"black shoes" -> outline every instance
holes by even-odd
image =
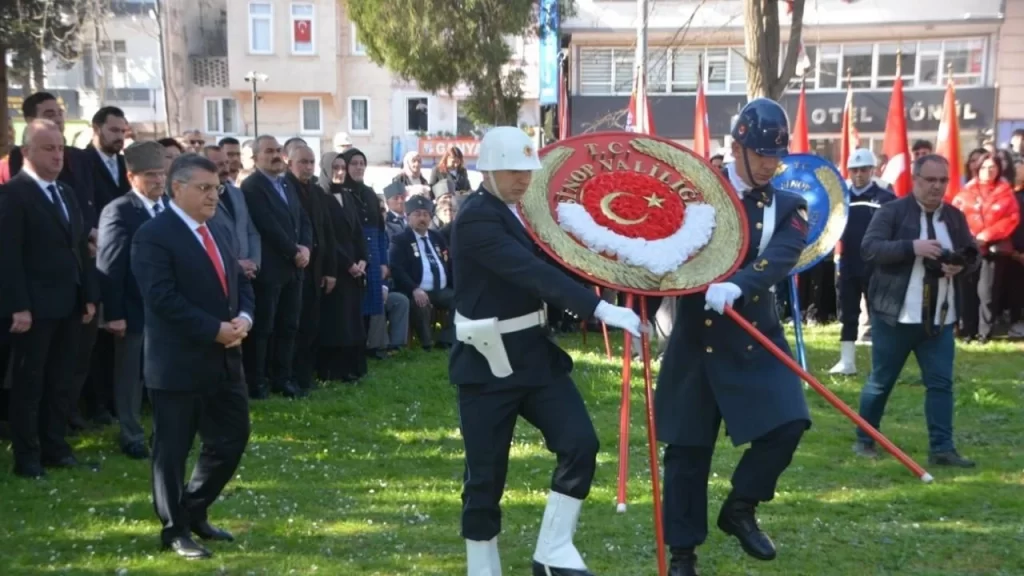
[[[204,540],[212,541],[233,542],[234,538],[230,532],[214,527],[207,521],[193,523],[190,527],[191,532],[195,534]]]
[[[46,476],[45,470],[41,465],[37,464],[18,465],[16,464],[13,471],[16,476],[29,479],[40,479]]]
[[[724,532],[737,538],[743,550],[749,555],[760,560],[773,560],[776,556],[776,549],[770,538],[760,530],[755,517],[756,505],[738,500],[726,500],[718,517],[717,525]]]
[[[144,460],[150,458],[150,453],[149,451],[143,442],[136,442],[138,443],[128,444],[122,447],[122,452],[128,457],[135,460]]]
[[[164,549],[169,550],[186,559],[191,560],[204,559],[212,557],[212,552],[189,537],[188,536],[174,538],[168,542],[164,542]]]
[[[699,576],[696,570],[697,558],[693,548],[671,548],[671,558],[669,568],[669,576]]]
[[[547,566],[536,561],[533,561],[533,576],[593,576],[593,574],[586,570],[581,570],[565,568],[559,568]]]
[[[960,455],[954,450],[945,452],[930,453],[928,459],[929,465],[965,468],[974,468],[977,463]]]

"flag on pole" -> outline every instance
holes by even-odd
[[[903,197],[911,192],[912,184],[910,166],[911,160],[907,133],[902,79],[898,71],[890,102],[886,123],[882,152],[888,159],[881,179],[892,185],[893,190],[897,197]]]
[[[843,113],[842,127],[841,132],[841,142],[839,163],[838,167],[844,180],[849,177],[847,166],[847,162],[853,150],[856,149],[859,143],[859,134],[856,129],[854,121],[854,113],[852,85],[848,85],[848,91]]]
[[[706,101],[704,91],[703,80],[698,85],[696,100],[694,124],[694,144],[693,151],[702,156],[706,159],[710,159],[711,151],[710,135]]]
[[[638,67],[634,76],[634,82],[633,89],[627,115],[626,130],[628,131],[646,134],[654,134],[653,118],[647,97],[646,88],[646,75],[644,71]]]
[[[806,95],[805,82],[802,81],[801,88],[796,115],[791,132],[789,150],[792,153],[809,153],[810,149],[806,107]]]
[[[949,164],[949,180],[944,198],[945,202],[950,203],[962,187],[961,177],[961,170],[962,162],[960,146],[960,133],[956,111],[956,103],[955,88],[953,80],[948,78],[936,145],[936,153],[946,159]]]

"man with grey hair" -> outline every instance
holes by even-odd
[[[217,166],[219,178],[222,186],[219,193],[219,202],[218,209],[212,221],[213,225],[222,225],[228,230],[236,248],[240,263],[250,280],[254,279],[260,267],[262,250],[260,235],[251,219],[249,210],[243,193],[231,180],[231,160],[223,146],[210,145],[203,148],[203,155]]]
[[[93,262],[89,254],[89,234],[91,226],[86,222],[75,192],[58,180],[65,161],[63,136],[55,122],[35,118],[26,128],[22,149],[24,163],[19,173],[0,189],[0,317],[11,318],[11,363],[10,423],[15,475],[36,479],[45,475],[44,467],[73,467],[79,464],[65,438],[69,416],[69,401],[82,326],[92,321],[99,294]]]
[[[192,539],[192,534],[209,541],[233,541],[232,534],[209,524],[208,511],[236,470],[248,441],[250,429],[249,409],[240,346],[252,327],[255,301],[250,281],[220,228],[207,226],[217,209],[220,183],[216,165],[196,154],[184,154],[173,161],[167,186],[168,208],[140,228],[132,240],[131,267],[137,279],[145,310],[144,378],[153,406],[153,503],[162,524],[161,541],[165,547],[188,559],[207,558],[212,552]],[[197,432],[202,443],[190,481],[185,485],[185,465]]]
[[[149,457],[140,416],[143,389],[141,379],[144,318],[143,300],[130,264],[131,242],[139,228],[162,211],[165,207],[160,201],[166,189],[165,148],[156,141],[136,142],[124,149],[124,155],[131,191],[107,204],[102,210],[99,221],[97,267],[103,299],[101,327],[113,335],[113,398],[120,426],[121,451],[131,459],[145,459]]]
[[[882,205],[875,213],[863,237],[861,255],[865,264],[873,266],[868,291],[873,344],[871,373],[860,395],[860,415],[875,428],[879,428],[888,398],[910,354],[914,353],[921,368],[925,389],[925,412],[929,438],[929,464],[971,468],[975,463],[957,453],[953,437],[954,399],[953,395],[954,329],[960,312],[957,276],[975,270],[979,264],[978,252],[963,213],[942,200],[950,180],[948,162],[940,155],[926,154],[913,161],[913,194]],[[854,452],[861,456],[877,457],[874,441],[863,431],[858,429]]]

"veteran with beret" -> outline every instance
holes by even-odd
[[[759,529],[754,512],[759,504],[773,499],[779,475],[787,468],[810,419],[801,384],[796,375],[729,318],[722,316],[726,306],[731,306],[781,348],[790,351],[776,311],[773,287],[787,277],[807,244],[806,204],[801,195],[775,190],[770,182],[788,149],[789,135],[787,114],[778,103],[764,98],[751,101],[743,108],[732,130],[734,162],[727,167],[727,178],[740,198],[749,225],[749,247],[738,270],[723,282],[710,285],[706,293],[678,298],[676,320],[658,379],[655,404],[657,439],[667,444],[664,457],[664,533],[671,552],[670,576],[696,576],[696,548],[707,540],[708,477],[722,419],[733,445],[749,444],[732,477],[732,488],[722,506],[716,523],[724,533],[736,537],[746,553],[760,560],[771,560],[777,555],[773,542]]]
[[[165,209],[161,199],[164,193],[166,177],[163,146],[153,141],[139,141],[125,148],[123,153],[131,190],[107,204],[103,209],[99,219],[97,249],[97,267],[100,282],[102,307],[100,317],[101,327],[114,335],[113,395],[120,428],[119,440],[123,453],[132,459],[144,459],[149,457],[140,416],[143,388],[141,380],[144,317],[142,296],[130,266],[131,243],[137,229]]]

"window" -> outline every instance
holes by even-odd
[[[918,86],[932,86],[939,85],[943,80],[940,70],[942,54],[942,42],[922,42],[919,44],[917,69],[918,71]]]
[[[86,87],[95,89],[101,86],[107,89],[128,87],[130,83],[128,71],[128,60],[125,40],[116,40],[112,41],[100,41],[94,48],[95,65],[87,66],[85,72]],[[86,60],[89,64],[93,64],[92,59],[87,57]]]
[[[236,101],[232,98],[209,98],[205,100],[206,111],[205,120],[205,132],[209,134],[234,134],[238,132],[237,118],[238,118]]]
[[[729,49],[728,53],[729,57],[728,82],[728,91],[735,93],[742,93],[746,91],[747,72],[746,67],[747,60],[744,51],[739,49]]]
[[[705,81],[706,82],[705,89],[708,92],[725,92],[728,88],[728,65],[729,49],[725,48],[714,48],[707,50],[704,59]]]
[[[954,81],[957,85],[976,85],[983,84],[982,80],[984,57],[984,40],[951,41],[943,41],[943,57],[942,72],[945,80],[947,71],[951,73]]]
[[[407,132],[416,133],[425,133],[429,131],[429,109],[428,98],[424,97],[414,97],[412,98],[407,98]]]
[[[365,45],[359,40],[359,33],[355,24],[356,23],[351,23],[351,29],[352,45],[351,50],[353,55],[365,55],[366,53]]]
[[[249,2],[249,51],[253,54],[273,54],[273,28],[272,24],[273,14],[272,5],[268,2]]]
[[[616,70],[616,63],[622,60],[615,57],[618,52],[630,52],[624,49],[596,48],[581,48],[579,52],[579,91],[581,95],[610,94],[616,93],[617,78],[625,78],[627,83],[626,92],[630,91],[632,71],[631,65],[621,70]]]
[[[917,42],[912,42],[900,44],[878,44],[877,76],[876,87],[881,88],[888,88],[894,86],[898,68],[905,87],[913,87],[916,67]]]
[[[873,63],[873,45],[867,45],[846,45],[842,47],[843,57],[842,61],[843,67],[842,72],[843,78],[841,88],[851,86],[855,89],[871,88]],[[847,74],[851,80],[847,83]]]
[[[649,93],[663,93],[667,91],[666,87],[668,63],[668,50],[665,48],[659,48],[653,47],[648,51],[647,70],[647,89]]]
[[[317,134],[322,133],[323,129],[322,118],[322,102],[320,98],[300,98],[300,111],[301,133],[306,134]]]
[[[837,45],[826,45],[818,47],[818,83],[817,88],[822,89],[837,89],[841,87],[845,87],[845,83],[841,82],[842,76],[840,72],[840,61],[841,47]]]
[[[370,132],[370,102],[369,98],[363,97],[350,97],[348,100],[348,112],[349,132],[365,134]]]
[[[793,90],[799,90],[803,80],[807,89],[812,90],[815,88],[818,75],[817,60],[818,51],[816,46],[806,44],[803,48],[803,55],[798,57],[797,64],[789,86]],[[780,62],[780,66],[785,62],[786,47],[784,46],[782,52],[779,53],[783,55]]]
[[[292,3],[290,8],[292,31],[292,53],[298,55],[311,55],[315,54],[315,38],[314,33],[315,11],[314,5],[310,3]]]
[[[701,64],[702,52],[690,51],[685,51],[682,49],[677,49],[673,51],[673,60],[671,68],[671,92],[684,92],[695,93],[697,89],[701,75]]]

